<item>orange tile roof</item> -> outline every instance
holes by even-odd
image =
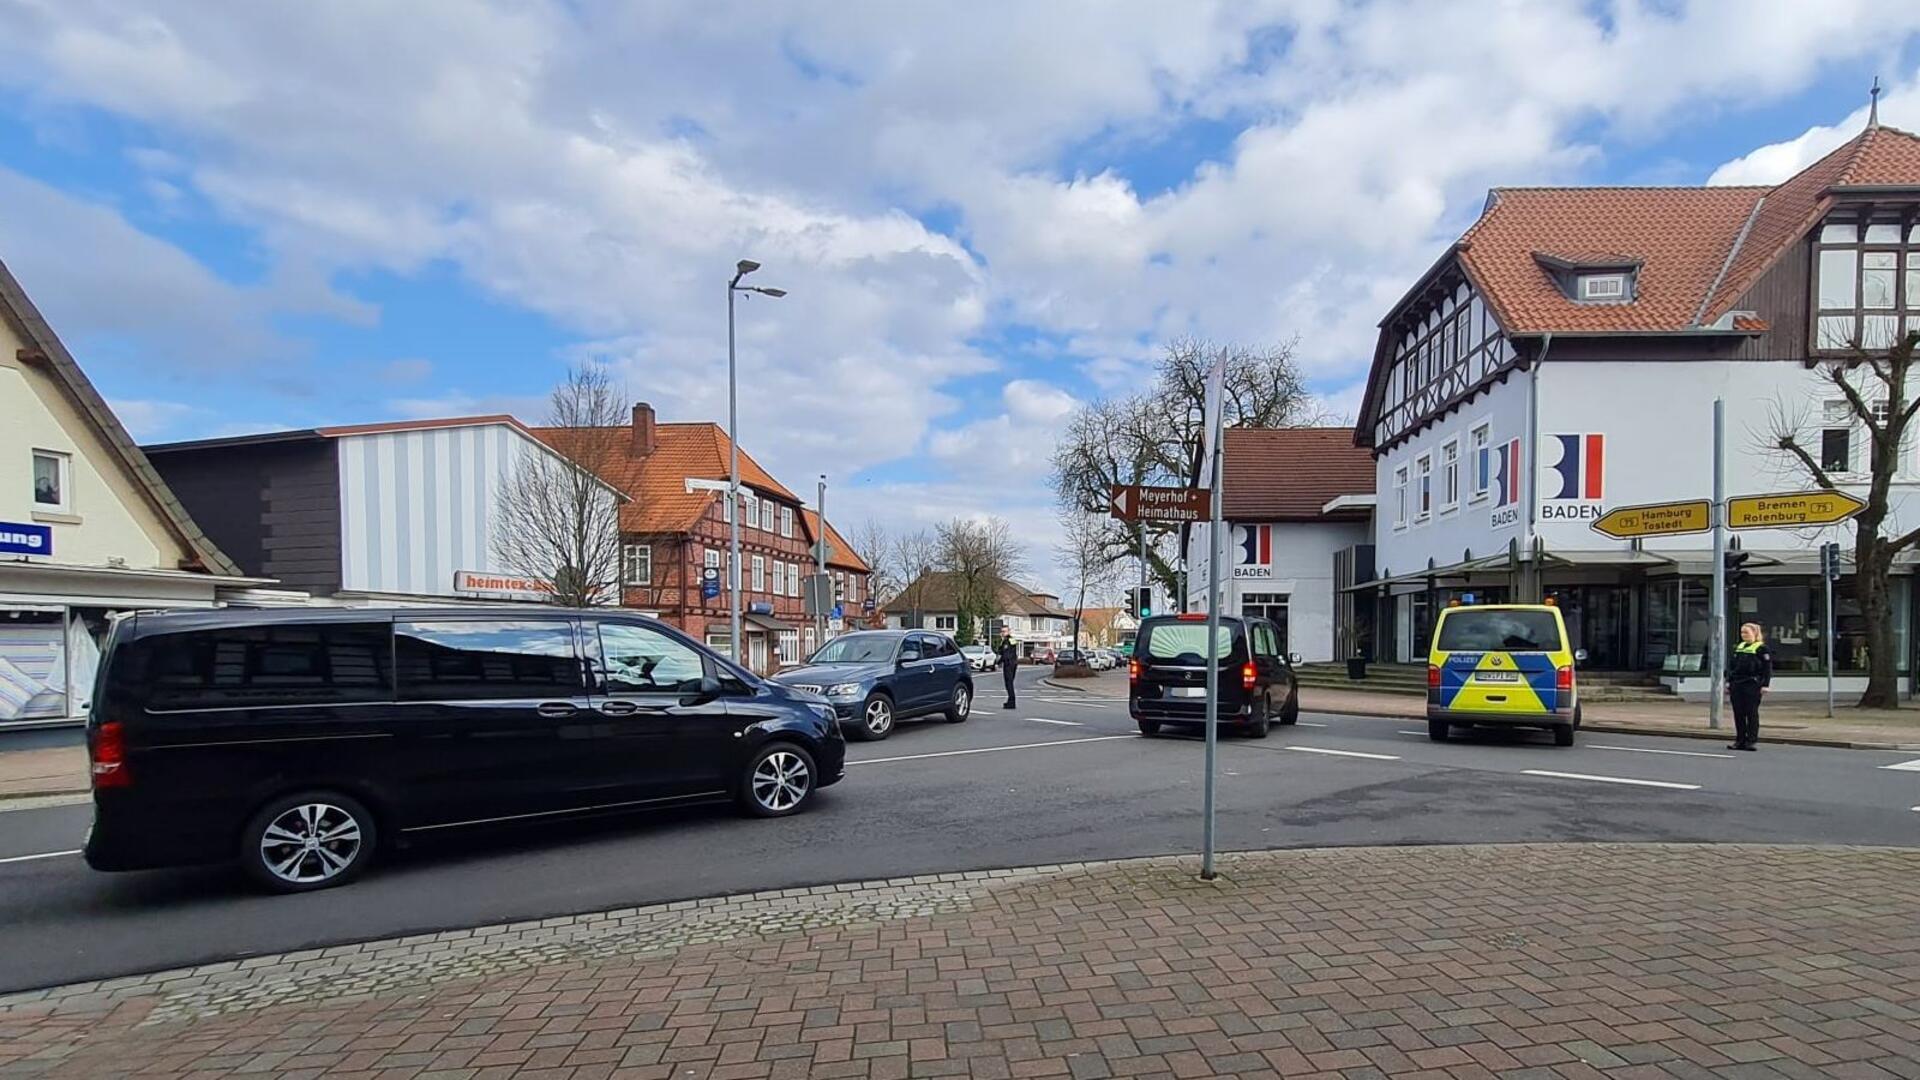
[[[832,549],[827,565],[862,573],[871,573],[871,568],[856,549],[842,537],[829,521],[826,525],[827,540]],[[803,508],[803,522],[809,541],[818,535],[820,516],[814,509]]]
[[[725,482],[729,474],[729,440],[719,425],[706,422],[657,423],[655,452],[642,459],[630,456],[631,427],[595,429],[618,443],[602,470],[604,479],[630,496],[631,501],[621,508],[622,530],[642,534],[678,533],[692,529],[720,494],[714,491],[686,491],[688,478]],[[743,449],[740,454],[741,483],[752,490],[797,504],[801,501],[767,472]],[[565,453],[570,431],[559,428],[534,428],[532,434]]]

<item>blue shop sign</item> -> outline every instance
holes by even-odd
[[[0,521],[0,554],[39,556],[51,556],[53,552],[53,529],[48,526]]]

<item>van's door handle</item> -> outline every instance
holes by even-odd
[[[611,701],[600,704],[599,709],[604,715],[612,717],[623,717],[633,715],[640,711],[639,707],[632,702],[620,701]]]
[[[540,704],[537,708],[538,715],[547,718],[566,718],[574,715],[579,711],[576,705],[565,702],[547,702]]]

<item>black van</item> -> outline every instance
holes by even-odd
[[[845,744],[828,703],[757,678],[670,627],[637,614],[606,610],[470,607],[441,609],[240,610],[135,615],[117,622],[109,637],[87,730],[95,812],[84,855],[95,870],[124,870],[235,860],[270,890],[294,892],[342,884],[364,871],[380,844],[441,830],[732,797],[749,815],[791,815],[843,774]]]
[[[1165,723],[1204,724],[1207,704],[1206,690],[1208,623],[1203,613],[1148,617],[1140,626],[1129,663],[1129,711],[1144,736],[1156,735]],[[1214,650],[1220,658],[1218,682],[1219,703],[1218,716],[1222,728],[1265,738],[1273,721],[1289,726],[1299,719],[1298,685],[1291,658],[1280,654],[1280,633],[1270,619],[1222,615]]]

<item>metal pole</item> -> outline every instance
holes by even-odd
[[[744,667],[748,663],[742,651],[740,542],[739,447],[737,420],[737,399],[734,284],[730,283],[728,289],[728,432],[730,447],[729,520],[730,648],[732,661]]]
[[[1828,718],[1834,717],[1834,616],[1833,581],[1838,574],[1840,551],[1836,540],[1830,550],[1831,559],[1823,559],[1823,571],[1825,599],[1824,623],[1827,711]]]
[[[817,509],[820,525],[816,537],[816,559],[818,579],[822,581],[826,580],[827,569],[826,560],[826,526],[827,519],[825,511],[826,485],[826,477],[821,473],[817,486]],[[817,646],[825,644],[827,632],[827,614],[817,602],[815,619]]]
[[[1713,405],[1712,422],[1712,592],[1710,600],[1710,700],[1709,725],[1712,730],[1721,728],[1726,662],[1726,591],[1725,568],[1726,546],[1726,507],[1724,493],[1724,400],[1716,397]]]
[[[1216,403],[1212,444],[1208,579],[1207,657],[1203,809],[1203,845],[1202,880],[1213,880],[1216,875],[1214,864],[1215,844],[1216,770],[1219,712],[1220,658],[1217,644],[1220,628],[1220,610],[1222,602],[1221,569],[1225,556],[1222,550],[1223,516],[1220,415],[1222,411]]]

